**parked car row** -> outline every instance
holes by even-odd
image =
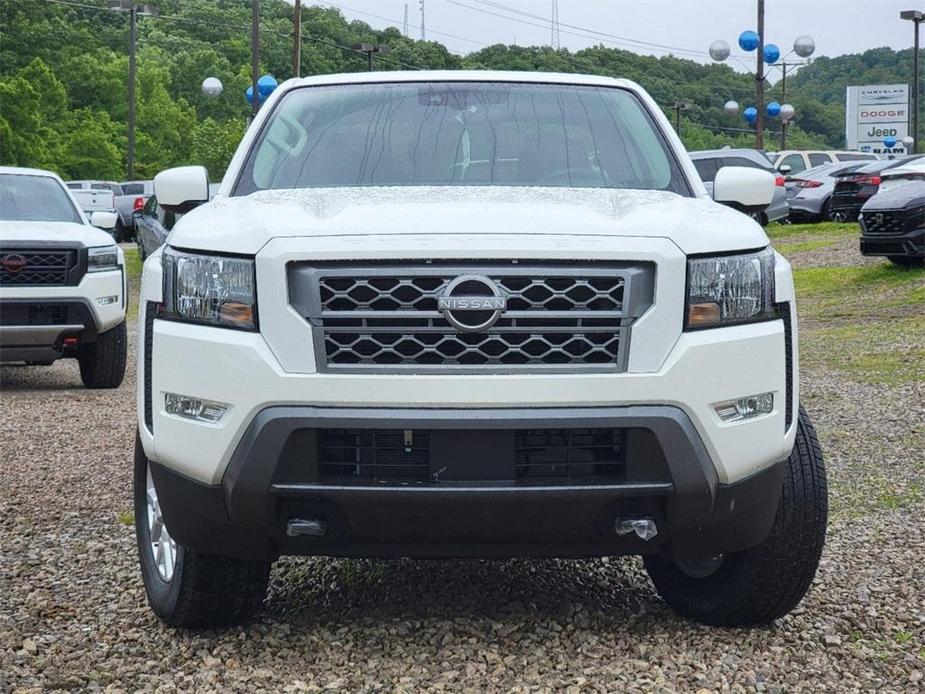
[[[117,242],[129,240],[135,236],[133,214],[142,208],[153,192],[153,181],[128,181],[120,183],[111,181],[89,180],[67,181],[66,186],[71,190],[84,212],[88,214],[99,209],[104,209],[117,213],[117,219],[115,227],[109,231]]]
[[[792,175],[827,164],[835,164],[845,162],[873,162],[878,160],[878,156],[874,153],[854,151],[792,150],[785,150],[780,152],[768,153],[768,157],[776,169],[782,173]]]

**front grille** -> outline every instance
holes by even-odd
[[[341,429],[322,429],[318,432],[318,479],[320,483],[430,484],[453,479],[445,473],[442,461],[431,459],[432,432],[417,430]],[[495,467],[510,470],[510,480],[526,484],[618,484],[625,481],[625,430],[610,428],[578,429],[526,429],[507,432],[513,439],[513,460],[497,459]],[[468,431],[467,436],[478,435]]]
[[[877,235],[901,235],[916,230],[925,226],[925,207],[918,207],[910,210],[893,210],[880,212],[875,210],[864,213],[862,220],[863,229],[866,234]]]
[[[502,371],[525,368],[550,370],[582,368],[621,370],[626,362],[628,325],[651,304],[654,272],[651,266],[572,267],[538,266],[390,267],[311,266],[296,264],[289,269],[290,302],[312,324],[319,369],[369,371],[448,369]],[[486,277],[506,303],[499,319],[492,310],[458,312],[469,326],[488,325],[470,330],[449,321],[439,302],[460,285],[466,294],[466,276]],[[486,294],[484,284],[472,283],[485,299],[496,295]]]
[[[77,264],[77,250],[29,250],[7,249],[0,253],[0,286],[68,285],[69,273]],[[15,266],[16,271],[12,271]]]

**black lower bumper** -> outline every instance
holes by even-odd
[[[99,331],[93,312],[86,299],[31,299],[3,299],[0,303],[0,361],[6,362],[25,361],[43,361],[76,355],[77,345],[95,342]]]
[[[919,258],[925,259],[925,227],[900,234],[862,234],[860,238],[860,248],[862,255],[873,256]]]
[[[151,467],[167,527],[177,542],[206,553],[269,560],[281,554],[381,557],[409,556],[422,557],[576,557],[653,553],[693,556],[741,550],[760,542],[771,529],[782,484],[784,465],[776,464],[735,485],[718,484],[714,467],[697,432],[685,414],[677,408],[656,406],[553,410],[355,410],[283,407],[266,409],[255,418],[232,457],[221,485],[210,486],[192,481],[153,461]],[[319,433],[333,427],[400,430],[411,432],[444,432],[444,440],[454,442],[453,451],[431,442],[430,465],[441,473],[435,480],[411,483],[367,482],[334,483],[319,476]],[[620,429],[625,448],[619,480],[569,479],[537,482],[505,465],[507,432],[541,429],[569,430],[581,427]],[[659,533],[650,540],[618,532],[619,521],[642,518],[654,520]],[[324,534],[289,536],[289,523],[295,519],[313,522]]]

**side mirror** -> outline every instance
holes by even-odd
[[[95,211],[91,213],[90,220],[91,225],[108,231],[115,229],[118,221],[118,216],[116,212],[100,211]]]
[[[778,171],[784,175],[788,174],[792,171],[792,167],[790,165],[784,164],[778,167]]]
[[[715,201],[746,213],[762,212],[773,200],[775,188],[775,177],[769,172],[755,168],[730,166],[720,168],[717,172],[714,180],[713,197]]]
[[[154,192],[160,206],[169,212],[180,213],[186,213],[209,200],[209,186],[207,169],[201,166],[186,166],[168,169],[156,175],[154,179]]]

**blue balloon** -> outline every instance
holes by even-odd
[[[246,99],[249,104],[253,104],[253,87],[249,86],[246,90],[245,95]],[[258,88],[259,104],[262,104],[266,99],[265,95],[259,92],[259,85]]]
[[[749,52],[753,51],[757,48],[760,41],[759,36],[755,31],[747,30],[742,32],[738,38],[738,45],[744,50]]]
[[[266,98],[275,90],[278,85],[277,80],[271,75],[267,74],[260,77],[257,84],[261,97]]]
[[[774,64],[780,57],[780,50],[778,46],[774,44],[766,44],[763,51],[764,61],[768,64]]]
[[[892,148],[896,145],[897,141],[896,137],[892,136],[888,136],[883,139],[883,144],[888,148]]]
[[[757,119],[758,112],[755,107],[749,107],[744,110],[743,115],[747,122],[752,123]]]
[[[781,106],[777,101],[772,101],[767,104],[766,109],[768,116],[772,117],[776,117],[780,114],[781,110]]]

